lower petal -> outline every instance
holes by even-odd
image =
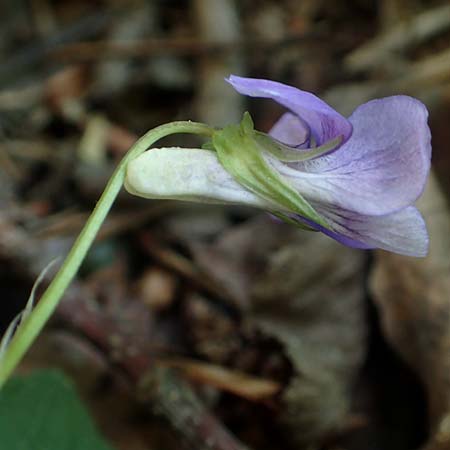
[[[417,208],[411,206],[397,212],[383,216],[365,216],[343,210],[331,210],[315,205],[317,211],[327,219],[330,226],[330,230],[313,223],[309,223],[320,231],[345,245],[356,248],[378,248],[409,256],[423,257],[427,255],[429,240],[424,220]]]

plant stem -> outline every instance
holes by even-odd
[[[125,177],[128,162],[145,152],[150,146],[160,139],[169,135],[179,133],[187,133],[208,136],[212,136],[214,129],[204,124],[187,121],[181,121],[162,125],[151,130],[139,139],[130,149],[119,164],[112,175],[104,191],[58,272],[44,293],[32,312],[19,326],[0,362],[0,388],[5,383],[48,320],[60,301],[66,289],[75,276],[81,264],[92,244],[113,203],[122,187]]]

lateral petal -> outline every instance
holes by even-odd
[[[371,101],[357,108],[350,118],[353,125],[353,134],[349,141],[335,151],[315,159],[299,163],[291,167],[275,161],[272,162],[280,173],[288,178],[307,199],[330,206],[336,206],[362,214],[373,215],[385,215],[410,205],[420,196],[423,191],[430,168],[431,148],[431,136],[427,121],[428,114],[424,105],[417,100],[406,96],[395,96]]]

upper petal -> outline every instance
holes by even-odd
[[[320,231],[345,245],[357,248],[378,248],[409,256],[422,257],[427,255],[429,244],[429,239],[424,220],[420,213],[415,207],[411,206],[394,213],[383,216],[365,216],[345,211],[330,210],[316,206],[317,211],[325,217],[332,228],[327,229],[308,221],[308,224],[313,226]]]
[[[310,130],[298,116],[288,112],[282,115],[278,121],[273,126],[269,132],[271,136],[286,145],[297,148],[301,148],[304,144],[308,144],[310,134]]]
[[[349,138],[352,132],[352,127],[349,121],[320,99],[313,94],[274,81],[240,77],[231,75],[227,81],[240,93],[246,95],[254,97],[269,98],[289,109],[307,123],[311,130],[312,134],[319,145],[339,136],[343,136],[344,142]]]
[[[289,178],[306,198],[327,205],[333,205],[362,214],[373,215],[384,215],[403,208],[413,203],[423,191],[430,168],[431,148],[431,136],[427,121],[428,114],[424,105],[417,100],[406,96],[395,96],[371,101],[357,108],[350,118],[353,126],[353,134],[349,141],[335,151],[325,156],[297,164],[295,169],[279,163],[273,162],[281,173]]]

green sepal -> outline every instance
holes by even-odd
[[[271,214],[286,223],[289,224],[306,231],[312,231],[316,232],[319,231],[310,226],[294,218],[289,216],[289,215],[278,212],[273,212],[272,210]]]
[[[339,136],[331,140],[320,146],[313,148],[295,150],[277,141],[265,133],[255,131],[255,136],[258,143],[268,152],[274,156],[279,160],[285,162],[300,162],[316,158],[330,152],[341,144],[343,140],[343,136]]]
[[[212,141],[208,140],[201,145],[201,149],[213,151],[215,151],[214,145],[213,145]]]
[[[328,228],[327,223],[301,195],[294,187],[266,162],[263,156],[264,150],[258,142],[250,114],[246,112],[240,125],[231,125],[214,133],[212,140],[218,159],[222,165],[235,179],[239,183],[255,194],[263,198],[278,207],[282,211],[296,213]],[[278,214],[283,221],[287,218],[282,214]]]

